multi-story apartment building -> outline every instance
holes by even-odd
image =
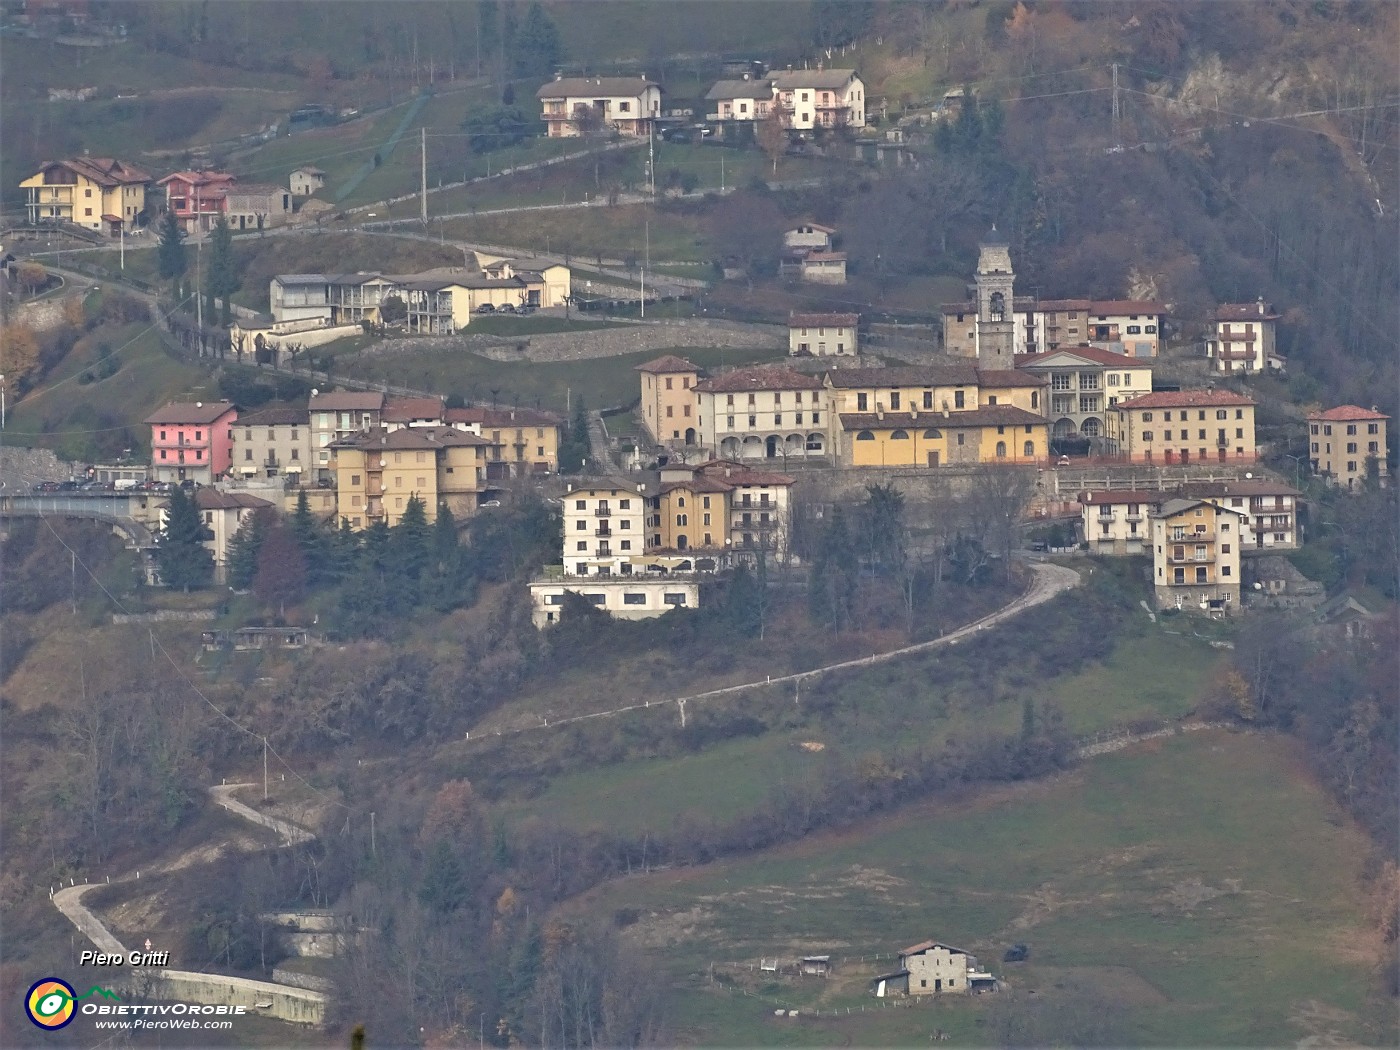
[[[754,124],[768,117],[775,102],[776,94],[771,80],[746,75],[741,80],[723,80],[714,84],[705,95],[707,105],[706,120],[715,126],[721,137],[727,139],[752,137]]]
[[[1199,608],[1203,611],[1228,611],[1240,607],[1240,552],[1247,515],[1203,500],[1169,499],[1150,514],[1153,560],[1154,595],[1158,609]]]
[[[661,88],[643,76],[630,77],[559,77],[537,89],[537,98],[542,102],[542,118],[546,125],[548,137],[577,137],[591,132],[614,131],[621,136],[644,137],[650,134],[654,122],[661,114]]]
[[[1256,457],[1254,414],[1255,402],[1249,397],[1224,390],[1159,391],[1121,402],[1107,414],[1109,452],[1134,463],[1179,464],[1219,462],[1255,462]]]
[[[854,356],[859,354],[859,313],[791,313],[788,320],[789,346],[789,356]]]
[[[411,498],[422,500],[428,521],[435,520],[439,505],[445,505],[458,520],[476,512],[478,494],[485,484],[487,442],[475,435],[447,426],[404,426],[394,430],[378,425],[336,440],[329,447],[335,474],[336,518],[357,531],[383,520],[390,528],[399,523]]]
[[[135,166],[113,158],[86,157],[44,163],[36,174],[20,182],[20,188],[25,191],[25,208],[29,223],[70,222],[88,229],[108,232],[113,237],[135,228],[146,207],[146,188],[152,176]]]
[[[719,458],[731,460],[780,459],[786,460],[827,455],[827,391],[820,380],[783,367],[754,367],[739,369],[697,382],[695,386],[699,423],[698,443],[716,451]]]
[[[1212,362],[1214,370],[1223,374],[1258,374],[1266,371],[1270,357],[1275,355],[1275,324],[1281,317],[1261,298],[1254,303],[1242,304],[1223,304],[1214,312],[1214,335],[1206,340],[1206,355]]]
[[[689,361],[674,355],[667,355],[637,366],[640,377],[642,424],[656,444],[695,446],[700,439],[697,395],[695,389],[700,377],[700,369]]]
[[[1122,402],[1152,392],[1152,370],[1150,362],[1090,346],[1079,346],[1016,358],[1016,369],[1049,379],[1049,388],[1045,410],[1052,427],[1052,437],[1056,439],[1081,436],[1095,441],[1106,435],[1106,413]]]
[[[314,468],[317,472],[317,481],[334,481],[336,471],[330,447],[335,442],[379,425],[385,400],[383,393],[370,392],[336,391],[325,393],[313,390],[308,402]]]
[[[310,474],[314,470],[312,435],[308,410],[304,407],[274,406],[238,418],[233,430],[233,441],[231,457],[232,473],[245,479],[268,478],[290,475]]]
[[[228,472],[232,461],[233,428],[238,416],[237,408],[229,401],[213,402],[169,403],[144,420],[151,428],[152,478],[158,481],[178,483],[187,480],[207,486]]]
[[[642,563],[636,560],[646,552],[646,532],[647,500],[644,486],[612,478],[571,485],[562,500],[563,528],[563,566],[566,574],[576,576],[633,575],[634,568],[641,571]]]
[[[259,511],[272,512],[273,503],[244,492],[225,492],[213,487],[201,487],[195,495],[195,505],[209,536],[203,545],[214,556],[214,582],[221,584],[226,582],[229,548],[238,531]],[[162,526],[167,515],[162,511]]]
[[[1312,472],[1334,485],[1345,486],[1349,491],[1363,485],[1372,474],[1380,484],[1385,484],[1388,476],[1387,425],[1389,417],[1374,407],[1368,410],[1354,405],[1344,405],[1307,415],[1310,460]]]
[[[1080,492],[1082,534],[1092,554],[1120,556],[1151,553],[1150,514],[1171,497],[1162,492],[1141,490],[1106,490]]]
[[[789,475],[754,469],[742,463],[715,460],[697,466],[669,465],[661,470],[659,491],[648,500],[647,551],[686,551],[707,552],[723,566],[737,557],[750,557],[761,551],[780,558],[786,554],[790,527],[790,490],[796,479]]]
[[[808,69],[772,73],[771,79],[785,127],[798,132],[815,129],[860,128],[866,124],[864,84],[854,69]]]
[[[1294,549],[1300,545],[1298,526],[1298,500],[1301,493],[1285,483],[1265,478],[1247,478],[1233,481],[1188,482],[1182,488],[1182,494],[1188,498],[1201,499],[1245,515],[1242,547],[1244,551],[1270,549]]]
[[[562,421],[560,417],[542,410],[516,407],[469,406],[446,410],[445,420],[448,425],[473,433],[487,442],[486,461],[486,478],[491,481],[557,472]]]

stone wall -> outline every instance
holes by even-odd
[[[66,295],[21,303],[13,308],[13,318],[15,322],[36,331],[48,331],[62,326],[65,322],[65,306],[76,297],[70,295]]]
[[[320,991],[229,976],[172,970],[167,969],[156,972],[149,995],[159,1001],[181,1001],[212,1005],[244,1006],[248,1012],[293,1023],[320,1026],[325,1020],[327,996]]]
[[[519,336],[471,335],[389,339],[369,346],[365,353],[388,354],[425,350],[466,351],[499,361],[559,362],[614,356],[681,347],[713,347],[741,349],[785,348],[786,332],[780,326],[758,325],[701,318],[629,324],[616,327]]]
[[[60,459],[50,450],[4,446],[0,448],[0,481],[4,481],[6,491],[26,489],[33,483],[44,480],[66,480],[72,478],[78,467]]]

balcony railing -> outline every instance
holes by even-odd
[[[594,536],[607,537],[614,535],[611,529],[605,525],[596,529],[594,532]]]
[[[613,511],[607,506],[600,506],[594,510],[594,515],[598,517],[610,517]]]

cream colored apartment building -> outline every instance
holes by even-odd
[[[1240,604],[1240,555],[1245,536],[1247,514],[1202,500],[1174,498],[1166,501],[1150,515],[1152,543],[1154,593],[1158,609],[1197,609],[1204,612],[1237,610]]]
[[[1251,463],[1257,460],[1255,437],[1255,403],[1251,398],[1225,390],[1191,389],[1176,391],[1159,391],[1121,402],[1107,414],[1109,452],[1135,464],[1186,465],[1194,463]]]
[[[1352,490],[1363,485],[1372,469],[1382,485],[1388,476],[1387,427],[1389,417],[1374,407],[1368,410],[1354,405],[1345,405],[1308,415],[1307,419],[1310,461],[1313,473],[1325,479],[1328,483]]]
[[[700,369],[689,361],[674,355],[667,355],[635,367],[640,377],[641,409],[643,426],[657,444],[694,446],[700,442],[699,407],[696,390],[700,377]]]

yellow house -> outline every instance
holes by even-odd
[[[487,440],[451,427],[404,427],[393,431],[379,426],[331,443],[336,482],[336,517],[358,531],[382,519],[391,527],[400,522],[409,499],[415,495],[423,501],[428,521],[434,521],[439,503],[445,504],[458,519],[475,513],[478,493],[485,483]]]
[[[790,524],[790,491],[795,481],[793,476],[749,467],[737,461],[713,460],[696,466],[670,465],[662,468],[660,493],[649,500],[646,541],[648,551],[677,550],[705,550],[735,554],[762,549],[779,556],[786,551]]]
[[[108,232],[114,237],[124,230],[131,231],[146,207],[145,193],[152,176],[134,166],[113,158],[82,157],[59,162],[46,162],[37,174],[19,183],[26,192],[26,210],[30,224],[58,221],[70,222],[89,229]]]
[[[1368,410],[1354,405],[1344,405],[1308,415],[1310,460],[1313,473],[1321,476],[1330,484],[1344,486],[1349,490],[1363,486],[1374,469],[1375,477],[1383,485],[1388,475],[1387,458],[1387,425],[1389,417],[1374,407]]]
[[[533,474],[557,473],[562,420],[557,416],[542,410],[514,407],[491,408],[481,405],[445,410],[445,420],[448,425],[483,438],[487,442],[486,459],[486,476],[489,481]]]
[[[1165,465],[1199,463],[1254,463],[1257,458],[1255,439],[1255,402],[1250,398],[1227,390],[1189,389],[1149,393],[1120,403],[1107,413],[1109,451],[1130,462]]]
[[[698,440],[698,402],[694,389],[700,377],[700,369],[689,361],[673,355],[667,355],[636,366],[640,379],[642,423],[657,444],[674,444],[695,445]]]
[[[1048,423],[1043,417],[1011,405],[1000,405],[961,411],[929,413],[916,409],[901,412],[841,413],[838,440],[838,463],[851,467],[932,467],[981,463],[1042,464],[1048,459]]]
[[[1155,601],[1159,609],[1199,609],[1203,611],[1224,611],[1240,608],[1240,551],[1245,539],[1247,516],[1240,511],[1218,506],[1204,500],[1170,499],[1150,514]]]

